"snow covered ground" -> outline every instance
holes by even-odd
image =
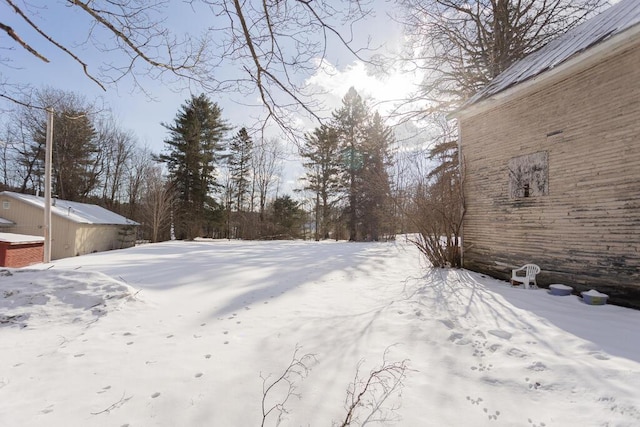
[[[390,391],[386,399],[381,385],[368,389],[351,425],[363,425],[375,404],[380,408],[367,425],[434,426],[640,426],[640,312],[610,305],[589,307],[574,296],[552,296],[545,290],[524,290],[465,270],[426,270],[415,248],[401,240],[394,243],[197,241],[164,243],[67,259],[29,269],[0,269],[0,426],[261,426],[262,418],[263,377],[267,387],[283,373],[294,356],[315,355],[303,360],[310,370],[305,377],[291,375],[296,394],[287,401],[281,426],[339,426],[346,417],[345,399],[355,377],[365,381],[372,369],[407,362],[401,386]],[[267,394],[266,410],[288,395],[282,381]],[[266,418],[265,426],[277,425],[277,409]]]

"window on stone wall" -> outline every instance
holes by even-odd
[[[509,174],[509,198],[514,199],[536,197],[548,195],[548,151],[544,151],[516,157],[510,159],[508,164]]]

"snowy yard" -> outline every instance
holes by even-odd
[[[360,364],[360,378],[381,365],[384,353],[389,363],[409,360],[403,386],[382,402],[380,395],[368,394],[365,400],[381,402],[381,412],[374,416],[390,420],[369,425],[437,426],[640,426],[640,312],[613,306],[586,306],[575,296],[552,296],[545,290],[524,290],[465,270],[426,270],[415,248],[401,240],[395,243],[197,241],[164,243],[62,260],[32,269],[0,271],[0,426],[261,426],[263,377],[271,382],[285,371],[298,345],[298,356],[314,354],[316,360],[306,378],[295,378],[299,399],[291,397],[281,426],[327,426],[344,421],[347,390]],[[287,395],[284,388],[275,387],[267,401],[267,407]],[[370,412],[365,405],[357,414],[360,426]],[[274,426],[278,415],[272,413],[264,425]]]

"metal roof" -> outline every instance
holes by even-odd
[[[139,225],[138,223],[97,205],[88,204],[57,199],[52,199],[51,214],[66,218],[77,223],[110,225]],[[34,206],[44,209],[44,198],[37,196],[6,191],[0,193],[0,196],[6,196],[21,200]]]
[[[543,73],[554,68],[578,54],[610,38],[623,32],[640,23],[640,0],[623,0],[550,42],[539,50],[518,61],[498,76],[483,89],[467,101],[462,109]]]

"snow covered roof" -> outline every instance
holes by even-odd
[[[51,214],[66,218],[74,222],[79,223],[102,225],[139,225],[138,223],[97,205],[88,204],[57,199],[52,199]],[[31,195],[5,191],[0,194],[0,196],[5,196],[20,200],[24,202],[43,209],[45,203],[44,198]]]
[[[44,242],[44,237],[11,233],[0,233],[0,241],[10,243],[35,243]]]
[[[596,45],[624,32],[640,23],[640,0],[622,0],[616,4],[552,41],[539,50],[516,62],[463,105],[462,110],[469,106],[518,84],[535,77],[554,68],[590,48]]]

